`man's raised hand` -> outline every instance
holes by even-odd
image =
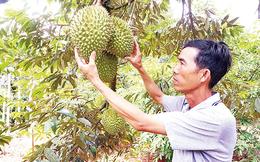
[[[137,43],[135,39],[134,40],[134,47],[132,53],[131,52],[131,57],[125,57],[125,60],[129,61],[134,67],[138,69],[142,67],[142,63],[141,60],[142,58],[138,43]]]
[[[97,52],[93,51],[90,56],[88,64],[87,62],[86,64],[85,60],[81,60],[80,56],[79,56],[77,48],[74,49],[75,53],[75,58],[78,65],[78,67],[83,73],[93,84],[97,81],[100,80],[98,73],[98,72],[95,62],[96,53]]]

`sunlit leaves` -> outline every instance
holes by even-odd
[[[60,0],[61,8],[57,15],[44,14],[32,19],[27,16],[24,11],[8,10],[5,18],[0,20],[0,24],[5,23],[7,27],[0,29],[0,73],[12,72],[16,81],[15,86],[21,86],[20,90],[23,95],[21,100],[8,100],[8,104],[16,108],[19,102],[23,112],[13,113],[12,118],[18,123],[10,130],[25,130],[33,126],[37,138],[44,136],[53,139],[42,145],[35,146],[35,151],[26,156],[27,160],[44,160],[44,148],[49,148],[63,161],[70,161],[68,159],[90,161],[104,154],[109,154],[117,149],[117,145],[121,143],[130,143],[134,135],[130,135],[125,132],[117,136],[110,136],[106,134],[100,120],[105,100],[82,74],[78,73],[74,57],[73,45],[70,41],[66,28],[73,16],[80,8],[92,4],[94,0]],[[257,91],[259,87],[259,68],[256,63],[258,59],[259,49],[259,40],[253,37],[236,39],[243,31],[243,27],[237,24],[237,18],[227,15],[222,18],[216,16],[215,11],[207,9],[201,14],[193,13],[191,19],[187,13],[177,22],[164,16],[169,8],[168,0],[164,0],[160,3],[155,0],[111,0],[109,4],[104,4],[114,16],[120,17],[128,22],[138,40],[144,60],[150,61],[145,68],[162,91],[167,94],[174,94],[171,81],[172,71],[175,56],[179,54],[183,45],[187,40],[197,38],[206,38],[218,40],[230,40],[230,45],[234,57],[241,61],[236,62],[234,71],[220,82],[216,88],[221,94],[223,101],[238,118],[245,116],[258,118],[259,114],[255,109],[255,102],[259,95]],[[147,113],[155,113],[163,110],[161,106],[156,105],[142,87],[142,82],[139,74],[135,73],[132,66],[127,66],[123,60],[120,64],[119,73],[117,77],[117,92],[128,100],[134,103]],[[34,77],[33,101],[29,102],[28,97],[31,85],[29,80]],[[153,60],[149,60],[149,56],[154,56]],[[49,0],[50,4],[54,1]],[[247,51],[243,49],[251,49]]]

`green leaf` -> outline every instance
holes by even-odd
[[[209,9],[208,11],[212,14],[215,15],[217,14],[212,10]]]
[[[2,62],[2,64],[0,64],[0,70],[2,70],[7,67],[10,63],[8,62]]]
[[[255,101],[255,109],[259,114],[260,112],[260,98],[257,98]]]
[[[59,113],[69,117],[77,119],[77,117],[71,113],[70,112],[68,109],[64,108],[61,109],[56,111]]]
[[[78,122],[79,121],[90,127],[91,127],[91,123],[89,122],[90,121],[84,118],[78,118]]]
[[[86,137],[84,133],[85,132],[80,131],[79,136],[80,134],[80,138],[83,143],[86,143],[87,141]]]
[[[58,145],[58,146],[62,145],[61,140],[57,137],[54,138],[50,141],[54,144]]]
[[[46,121],[44,127],[44,132],[47,132],[48,133],[52,125],[51,123],[51,119],[50,119]]]
[[[25,43],[26,48],[28,48],[31,42],[31,40],[29,36],[26,40],[26,45]]]
[[[52,128],[52,130],[54,133],[55,135],[57,128],[57,117],[55,116],[53,116],[53,124],[51,128]]]
[[[210,14],[211,13],[207,10],[205,10],[205,15],[206,13],[207,17],[211,17]]]
[[[97,152],[97,148],[94,146],[90,146],[90,148],[93,152]]]
[[[85,149],[86,145],[84,144],[79,136],[76,136],[75,141],[75,143],[79,145],[82,149]]]
[[[0,40],[0,47],[4,47],[3,48],[5,47],[3,40]]]
[[[240,17],[237,17],[228,22],[231,24],[232,24],[236,21],[238,21],[236,20]]]
[[[50,162],[59,162],[60,161],[58,157],[54,152],[53,150],[49,148],[45,148],[44,151],[44,153],[47,158]]]

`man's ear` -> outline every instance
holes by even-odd
[[[211,73],[209,69],[201,69],[201,79],[200,77],[201,81],[202,82],[206,82],[204,81],[208,80],[210,81],[211,75]]]

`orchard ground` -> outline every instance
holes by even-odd
[[[23,161],[23,157],[28,153],[32,145],[32,140],[31,138],[27,136],[23,136],[11,135],[13,138],[9,145],[5,145],[0,152],[0,162],[21,162]],[[153,160],[148,150],[142,154],[143,156],[138,158],[132,157],[127,153],[123,153],[120,157],[116,157],[116,154],[110,156],[111,160],[114,159],[115,157],[116,161],[117,162],[152,162]],[[236,153],[234,154],[233,159],[235,161],[242,161],[246,159],[250,160],[246,156],[246,151],[245,153],[244,151],[243,156],[238,156],[238,154]],[[44,142],[45,141],[36,141],[35,144],[40,144]],[[110,160],[104,159],[100,161],[110,161]],[[164,162],[166,160],[160,160],[160,162]],[[258,150],[259,155],[260,154],[260,150]]]

